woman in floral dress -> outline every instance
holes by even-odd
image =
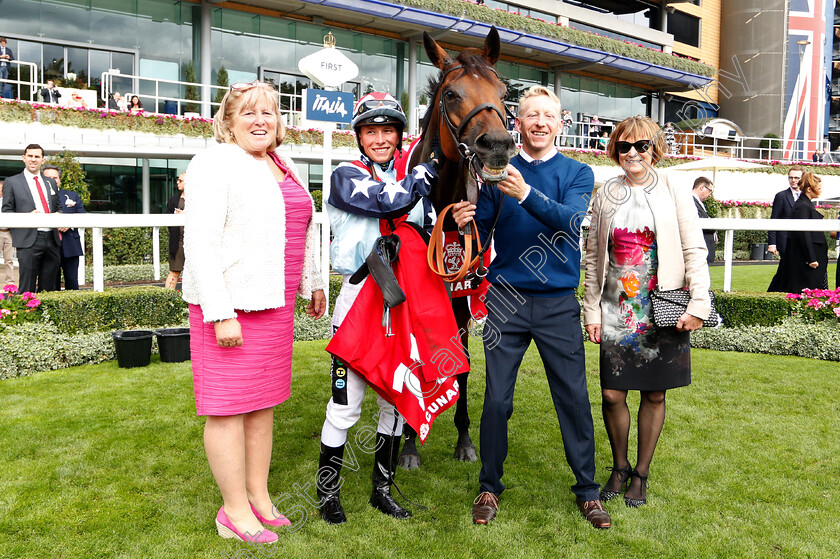
[[[613,456],[612,474],[599,495],[604,502],[619,495],[626,481],[625,504],[634,507],[645,505],[648,473],[658,439],[664,423],[666,390],[691,384],[689,332],[701,327],[710,310],[707,250],[689,188],[678,188],[670,184],[668,177],[654,170],[653,166],[662,156],[665,148],[661,130],[651,119],[637,116],[626,119],[617,125],[606,150],[625,173],[602,186],[593,198],[592,222],[587,243],[584,312],[584,320],[590,341],[600,344],[600,372],[603,414]],[[688,288],[692,299],[675,328],[658,328],[653,322],[650,295],[656,288],[664,290]],[[641,398],[638,416],[638,445],[635,468],[631,467],[628,456],[628,443],[631,418],[626,400],[627,390],[640,390]]]

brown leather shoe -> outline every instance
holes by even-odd
[[[603,529],[607,529],[611,527],[611,521],[609,513],[604,508],[600,501],[601,500],[585,501],[577,500],[578,506],[583,516],[596,528]]]
[[[472,513],[474,523],[486,525],[490,523],[495,517],[498,510],[498,498],[494,493],[485,491],[480,493],[474,502]]]

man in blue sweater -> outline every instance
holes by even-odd
[[[513,392],[522,357],[533,339],[540,351],[560,426],[566,458],[577,480],[571,489],[583,516],[596,528],[610,528],[610,517],[599,501],[599,486],[594,480],[594,430],[586,384],[583,341],[580,323],[580,307],[574,295],[580,279],[579,228],[593,190],[594,176],[589,167],[559,154],[553,144],[561,123],[559,98],[543,86],[533,86],[520,98],[516,128],[522,139],[522,149],[507,168],[508,177],[494,186],[483,186],[476,206],[463,201],[454,208],[453,216],[460,227],[474,218],[481,236],[485,238],[501,206],[495,238],[496,255],[487,276],[490,286],[485,300],[489,314],[483,331],[486,362],[486,391],[480,429],[481,472],[479,494],[474,503],[473,518],[476,524],[488,524],[498,512],[498,499],[504,488],[501,480],[508,447],[508,421],[513,411]]]

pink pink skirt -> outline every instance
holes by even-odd
[[[275,406],[285,401],[290,395],[291,367],[294,328],[293,319],[294,306],[289,304],[280,308],[251,312],[237,311],[242,331],[243,346],[234,348],[223,348],[218,346],[213,323],[204,323],[200,306],[189,304],[190,344],[197,415],[225,416],[246,413]]]

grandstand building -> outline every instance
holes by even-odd
[[[359,67],[359,75],[341,88],[358,96],[373,89],[390,91],[407,106],[413,130],[423,103],[427,77],[435,72],[421,47],[424,30],[450,51],[481,44],[491,24],[499,29],[503,44],[497,68],[509,85],[509,104],[534,83],[554,88],[576,122],[576,133],[584,134],[587,121],[597,114],[605,129],[629,115],[646,114],[663,123],[721,116],[735,122],[746,135],[759,136],[772,132],[784,138],[808,137],[818,141],[825,135],[826,102],[818,103],[819,77],[831,79],[830,54],[824,67],[807,62],[827,50],[819,46],[819,27],[801,14],[830,14],[829,30],[833,21],[833,4],[824,0],[526,0],[472,2],[467,0],[106,0],[3,0],[0,4],[0,36],[5,36],[17,59],[32,65],[13,68],[21,79],[35,72],[39,81],[67,79],[68,74],[97,92],[101,104],[107,91],[139,96],[147,111],[163,113],[199,112],[210,117],[217,90],[170,82],[195,82],[213,87],[226,74],[228,83],[262,80],[274,82],[281,94],[281,110],[290,125],[301,125],[302,91],[315,85],[298,69],[298,60],[322,48],[325,34],[332,33],[337,47]],[[192,151],[200,148],[200,141],[175,150],[149,149],[130,141],[122,149],[111,140],[101,140],[111,147],[86,154],[87,140],[73,135],[63,144],[58,140],[47,149],[65,147],[82,153],[97,211],[128,213],[161,211]],[[0,177],[20,171],[20,160],[8,135],[0,134]],[[322,172],[319,153],[298,153],[302,169],[313,188],[319,188]],[[811,46],[799,52],[797,28],[811,39]],[[199,108],[189,106],[183,99],[203,100]],[[15,97],[38,99],[23,91]],[[799,80],[806,66],[812,74]]]

